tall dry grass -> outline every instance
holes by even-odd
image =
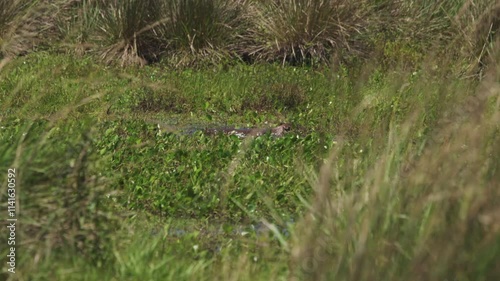
[[[402,123],[393,122],[387,135],[378,141],[379,146],[368,157],[370,163],[361,179],[354,172],[362,159],[345,160],[345,145],[341,142],[332,152],[319,174],[311,209],[301,222],[292,253],[290,280],[497,280],[500,276],[498,265],[500,254],[500,220],[498,204],[500,197],[499,165],[500,161],[500,52],[490,58],[492,62],[487,74],[480,84],[468,83],[469,87],[455,87],[452,83],[441,86],[442,96],[453,96],[453,102],[445,104],[444,111],[426,141],[421,143],[414,138],[415,132],[421,131],[423,124],[420,117],[427,113],[423,107],[417,109]],[[423,104],[433,99],[429,78],[417,91],[428,92],[424,97]]]
[[[42,46],[52,49],[70,51],[78,54],[93,53],[108,63],[115,62],[122,65],[137,64],[142,65],[163,60],[171,61],[173,66],[180,65],[221,64],[231,60],[304,63],[327,63],[332,60],[344,61],[375,56],[374,52],[382,52],[388,61],[409,60],[411,65],[419,64],[428,51],[457,52],[457,57],[463,57],[465,53],[473,54],[464,70],[484,69],[484,62],[498,29],[498,4],[485,0],[470,1],[458,0],[425,1],[385,0],[380,1],[310,0],[249,1],[245,0],[219,1],[192,0],[186,1],[87,0],[81,1],[15,1],[1,1],[0,35],[3,54],[18,55]],[[455,38],[455,45],[447,44]]]
[[[238,46],[241,46],[241,37],[250,26],[247,16],[249,3],[245,0],[218,1],[200,0],[190,0],[184,1],[175,0],[171,1],[167,1],[163,8],[163,14],[167,19],[158,29],[158,34],[162,41],[162,48],[165,54],[165,57],[175,65],[181,65],[186,66],[199,64],[202,62],[215,64],[233,57],[237,57]]]
[[[95,8],[98,10],[99,14],[96,26],[95,40],[102,45],[100,55],[104,61],[110,63],[115,61],[119,61],[121,65],[127,65],[134,64],[145,65],[148,59],[153,61],[159,50],[159,41],[155,36],[153,29],[161,22],[162,18],[161,10],[162,2],[157,0],[151,0],[143,1],[135,0],[115,1],[101,0],[96,2]]]
[[[32,0],[17,0],[13,1],[3,0],[0,3],[0,37],[1,57],[11,57],[22,53],[32,48],[34,44],[32,42],[38,38],[37,32],[43,30],[44,27],[39,20],[41,15],[38,8],[37,2]]]
[[[346,50],[354,53],[358,51],[353,44],[353,37],[365,31],[371,23],[372,17],[365,1],[357,2],[339,1],[298,0],[286,1],[259,1],[252,6],[253,24],[247,38],[253,42],[248,46],[249,55],[254,55],[259,59],[270,61],[278,60],[287,61],[300,61],[308,59],[327,60],[333,51]]]

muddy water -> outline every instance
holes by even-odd
[[[237,225],[233,224],[218,223],[214,223],[209,226],[205,225],[197,225],[196,222],[188,222],[183,226],[173,226],[169,227],[165,230],[157,227],[154,227],[150,232],[151,236],[164,235],[174,237],[181,237],[198,232],[202,235],[214,237],[215,236],[245,236],[253,234],[257,236],[273,234],[271,230],[265,222],[260,222],[249,224],[241,224]],[[289,237],[290,233],[289,229],[295,225],[294,220],[290,220],[286,226],[281,226],[273,225],[283,237]]]
[[[154,124],[156,125],[160,133],[172,133],[182,135],[191,135],[197,132],[203,132],[209,135],[215,135],[219,133],[225,133],[229,132],[234,131],[232,134],[242,137],[254,135],[259,135],[271,132],[272,128],[271,127],[259,128],[237,127],[233,126],[229,126],[221,124],[213,124],[213,123],[209,125],[205,124],[187,124],[181,125],[177,124],[173,124],[173,122],[154,120],[146,120],[147,123]]]

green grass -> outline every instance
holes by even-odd
[[[424,68],[411,72],[378,68],[333,70],[269,65],[236,65],[230,68],[174,71],[155,66],[123,69],[105,66],[89,58],[75,60],[70,56],[40,52],[12,60],[0,73],[0,132],[1,170],[15,166],[19,171],[20,216],[18,274],[4,276],[21,280],[73,279],[92,280],[233,280],[340,280],[495,280],[500,274],[495,266],[500,257],[499,222],[497,217],[499,145],[498,71],[493,66],[483,82],[450,77],[445,64],[435,60],[439,68]],[[242,141],[233,136],[206,136],[194,130],[216,125],[268,126],[284,121],[292,123],[292,132],[284,138],[262,137]],[[278,228],[262,235],[252,228],[263,218]],[[181,230],[185,235],[173,235]]]
[[[16,248],[16,275],[8,274],[3,262],[1,280],[475,280],[499,280],[500,220],[498,213],[500,177],[500,75],[498,47],[498,5],[491,1],[361,1],[355,5],[345,0],[214,1],[96,0],[74,1],[0,1],[0,170],[17,169],[18,222]],[[202,134],[201,129],[227,126],[246,127],[272,127],[284,122],[291,124],[292,132],[279,139],[269,135],[241,140],[234,136]],[[2,171],[0,190],[0,208],[7,210],[7,184]],[[6,257],[8,249],[0,246],[0,256]],[[0,237],[9,237],[6,228],[1,228]]]

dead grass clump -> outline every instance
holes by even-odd
[[[327,61],[332,53],[344,49],[352,53],[359,51],[354,41],[356,36],[366,29],[371,22],[370,10],[365,1],[357,2],[338,0],[321,1],[317,0],[277,1],[269,1],[258,1],[253,4],[250,12],[254,21],[248,35],[248,54],[260,60],[289,62],[312,61]]]
[[[494,1],[484,1],[466,1],[463,6],[454,18],[454,27],[457,31],[454,46],[457,46],[458,56],[464,58],[466,63],[462,67],[461,71],[468,76],[482,78],[489,63],[489,58],[494,57],[493,50],[494,43],[497,39],[500,25],[500,5]]]
[[[58,8],[60,3],[48,3],[45,1],[23,0],[0,0],[0,56],[9,57],[13,57],[25,54],[41,44],[49,44],[54,38],[54,25],[55,19],[58,15]]]
[[[222,64],[228,59],[237,55],[242,33],[250,26],[246,14],[248,5],[246,0],[217,1],[207,0],[193,0],[183,1],[175,0],[167,2],[163,9],[166,20],[157,30],[162,42],[162,49],[165,53],[165,57],[169,63],[176,67]]]
[[[100,0],[95,2],[94,6],[90,5],[88,9],[97,8],[99,12],[94,40],[100,45],[99,52],[102,58],[106,63],[119,62],[121,66],[130,65],[143,65],[158,55],[159,46],[158,39],[154,33],[154,28],[158,26],[161,22],[162,1],[156,0],[126,0],[122,1]]]

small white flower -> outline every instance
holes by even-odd
[[[199,249],[199,245],[194,245],[193,247],[194,251],[197,251]]]

